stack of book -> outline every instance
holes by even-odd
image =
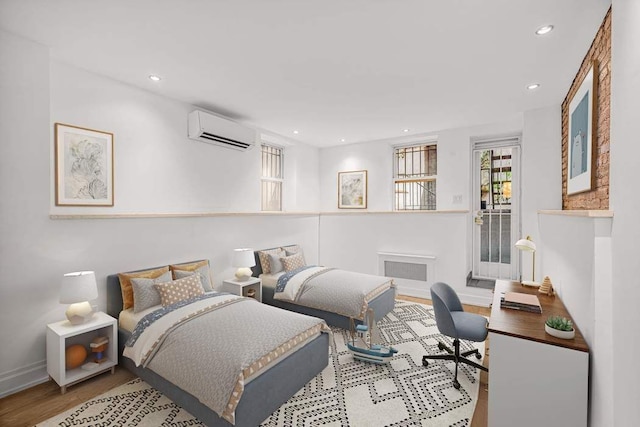
[[[519,293],[515,292],[506,292],[501,298],[501,308],[507,308],[537,313],[542,313],[540,303],[537,296],[532,294]]]

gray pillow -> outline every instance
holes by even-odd
[[[142,311],[153,306],[161,304],[161,300],[160,295],[154,286],[154,284],[168,282],[172,281],[171,271],[168,271],[155,279],[143,278],[132,278],[131,281],[134,297],[134,313]]]
[[[280,272],[284,270],[283,264],[282,264],[280,256],[272,254],[268,254],[270,266],[270,274],[275,274]]]
[[[207,265],[203,265],[195,270],[196,271],[178,270],[179,269],[174,270],[174,278],[177,279],[185,278],[194,274],[198,274],[202,285],[205,292],[209,292],[214,291],[212,287],[209,280],[209,268]]]

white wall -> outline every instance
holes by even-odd
[[[51,62],[51,121],[73,124],[114,133],[115,170],[115,207],[92,208],[91,213],[150,212],[255,212],[260,210],[260,175],[261,153],[258,145],[249,151],[236,151],[187,139],[187,115],[194,107],[145,91],[57,62]],[[318,187],[317,168],[318,149],[301,144],[285,147],[285,181],[283,209],[302,211],[317,211],[317,198],[309,197],[303,189]],[[54,190],[52,173],[51,196],[53,213],[86,212],[87,208],[53,207]]]
[[[522,118],[519,116],[507,122],[459,129],[444,130],[428,134],[404,137],[392,140],[387,140],[332,147],[320,150],[320,208],[321,212],[339,211],[337,204],[337,182],[338,172],[364,169],[368,171],[368,211],[389,211],[393,209],[393,147],[398,144],[419,143],[427,140],[438,139],[437,210],[451,210],[470,209],[471,201],[470,195],[471,185],[471,138],[510,134],[518,134],[522,132]],[[453,199],[457,195],[463,196],[460,203],[455,203]]]
[[[539,248],[535,273],[536,281],[541,282],[548,273],[545,269],[544,260],[539,254],[544,254],[538,222],[537,210],[547,210],[562,209],[562,164],[561,141],[561,105],[524,112],[524,123],[522,139],[521,166],[521,238],[529,235]],[[527,254],[517,251],[521,261],[521,271],[525,273],[527,278],[531,274],[533,258]]]
[[[402,143],[423,141],[420,136],[412,136],[390,141],[380,141],[327,148],[320,151],[320,212],[337,212],[330,215],[321,214],[320,262],[329,266],[339,263],[342,267],[367,273],[377,273],[377,251],[424,255],[434,255],[438,257],[436,271],[437,280],[445,281],[455,288],[464,302],[488,305],[491,299],[490,293],[484,289],[466,288],[466,276],[471,270],[472,219],[471,214],[471,168],[472,164],[471,139],[501,135],[521,134],[523,125],[521,116],[507,122],[466,128],[439,131],[423,138],[437,138],[438,146],[437,207],[439,211],[461,210],[465,213],[348,213],[337,208],[337,176],[339,171],[368,169],[368,211],[389,212],[393,209],[393,146]],[[461,203],[454,203],[454,196],[461,196]],[[530,140],[537,143],[537,136],[533,135]],[[549,144],[553,141],[544,140],[539,143]],[[550,113],[538,113],[546,118]]]
[[[55,302],[46,304],[43,291],[50,287],[51,277],[42,271],[43,251],[54,255],[56,248],[54,241],[47,252],[46,235],[49,223],[47,215],[49,207],[49,134],[49,68],[48,49],[1,31],[0,32],[0,140],[0,208],[1,212],[0,231],[0,270],[2,274],[0,289],[0,338],[4,344],[0,346],[0,384],[28,384],[43,375],[41,369],[44,356],[44,343],[45,325],[52,320],[51,315],[59,306]],[[40,370],[31,376],[30,369]],[[0,395],[5,389],[4,385],[0,390]],[[19,374],[26,374],[19,378],[15,378]]]
[[[612,236],[613,272],[613,310],[611,314],[615,327],[612,332],[614,357],[612,382],[614,391],[612,412],[616,426],[636,425],[640,416],[640,406],[637,402],[640,395],[640,371],[635,368],[637,356],[640,352],[637,327],[640,323],[640,311],[638,307],[640,296],[637,243],[640,238],[640,224],[638,220],[640,209],[640,197],[638,193],[638,170],[640,123],[637,116],[640,109],[640,55],[638,55],[640,35],[640,2],[633,0],[614,0],[612,8],[611,112],[610,183],[610,207],[614,212]]]
[[[457,290],[463,302],[488,306],[492,293],[486,289],[466,288],[467,260],[470,249],[467,237],[468,214],[463,213],[383,213],[320,214],[320,230],[319,256],[321,264],[372,274],[378,274],[378,252],[382,252],[415,255],[431,255],[436,257],[434,280],[448,283]],[[432,283],[427,283],[422,290],[408,292],[400,288],[400,292],[430,299],[429,288]]]
[[[0,31],[0,85],[2,96],[0,100],[0,184],[2,207],[0,268],[2,272],[0,307],[2,339],[12,345],[0,345],[0,396],[45,379],[45,324],[63,319],[65,306],[58,303],[59,280],[64,273],[81,269],[95,270],[98,280],[99,296],[95,303],[102,309],[106,308],[105,276],[112,273],[202,258],[210,260],[216,287],[233,274],[230,264],[231,250],[238,247],[260,248],[293,243],[302,244],[308,262],[318,262],[318,213],[289,215],[253,215],[260,207],[260,149],[241,152],[191,141],[186,138],[187,114],[193,107],[56,62],[50,62],[47,48]],[[53,193],[53,122],[59,122],[114,132],[115,162],[115,206],[111,208],[54,207]],[[286,149],[284,207],[297,212],[317,210],[317,199],[305,189],[318,189],[318,149],[291,143]],[[51,220],[48,214],[85,213],[141,213],[191,212],[247,212],[243,215],[179,218]]]

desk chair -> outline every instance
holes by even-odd
[[[457,378],[459,363],[464,363],[488,372],[487,368],[476,362],[465,358],[473,354],[479,359],[483,357],[477,349],[460,353],[460,339],[476,342],[481,342],[485,340],[488,334],[488,322],[484,316],[464,312],[462,305],[454,289],[442,282],[437,282],[430,289],[438,331],[443,334],[453,338],[453,350],[441,342],[437,342],[439,350],[446,350],[447,354],[423,356],[422,361],[423,366],[428,366],[428,359],[451,360],[455,361],[455,375],[453,384],[456,389],[461,388]]]

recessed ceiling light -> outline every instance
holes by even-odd
[[[529,90],[534,90],[540,87],[540,84],[538,83],[534,83],[527,86],[528,91]]]
[[[159,82],[161,79],[162,78],[156,75],[149,75],[149,79],[155,82]]]
[[[410,129],[403,129],[404,134],[405,133],[409,132]]]
[[[537,29],[535,33],[538,35],[544,35],[550,33],[554,28],[554,26],[552,25],[546,25]]]
[[[298,130],[294,130],[293,133],[293,134],[297,134],[295,135],[299,134],[299,131]]]
[[[345,138],[341,138],[340,141],[341,142],[345,142],[346,141]]]

